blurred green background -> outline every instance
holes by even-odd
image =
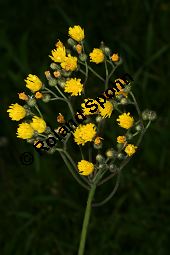
[[[117,194],[106,206],[93,209],[85,254],[90,255],[156,255],[169,255],[170,225],[170,162],[170,123],[170,88],[169,84],[170,78],[169,30],[170,26],[170,1],[162,0],[134,0],[104,1],[48,0],[44,1],[36,0],[22,1],[0,0],[0,97],[1,101],[0,116],[0,255],[69,255],[76,254],[78,245],[87,194],[74,180],[67,170],[59,155],[48,155],[40,159],[33,150],[32,146],[15,137],[16,123],[9,120],[6,110],[11,103],[18,102],[17,93],[24,90],[24,80],[28,73],[36,74],[43,78],[43,73],[50,64],[49,54],[57,39],[66,40],[68,27],[79,23],[84,28],[89,48],[97,47],[102,40],[115,51],[119,52],[124,58],[124,70],[132,75],[135,79],[134,92],[142,109],[148,108],[157,111],[158,119],[152,124],[145,136],[140,150],[126,167]],[[33,165],[25,166],[20,163],[19,155],[25,151],[34,153],[35,159]],[[52,109],[48,103],[45,107],[47,116],[53,116],[61,110],[57,107]],[[100,195],[104,197],[113,185],[111,182],[101,188]]]

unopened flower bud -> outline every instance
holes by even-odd
[[[111,52],[111,51],[109,47],[103,47],[103,49],[102,49],[104,53],[106,56],[110,56]]]
[[[62,70],[62,76],[66,77],[70,77],[72,73],[73,72],[69,71]]]
[[[106,156],[109,158],[113,158],[115,153],[114,154],[114,150],[112,149],[110,149],[106,151]]]
[[[136,131],[141,131],[142,130],[142,126],[143,125],[139,124],[135,126]]]
[[[102,121],[102,117],[101,116],[97,116],[96,119],[97,124],[98,123]]]
[[[131,90],[132,86],[129,84],[127,86],[126,84],[124,88],[124,92],[125,92],[129,93]]]
[[[49,86],[56,86],[57,84],[57,80],[53,78],[49,80]]]
[[[104,162],[105,161],[104,157],[100,154],[97,154],[96,159],[96,161],[100,162]]]
[[[59,78],[61,76],[61,72],[59,71],[55,71],[53,74],[55,78]]]
[[[69,38],[67,41],[68,44],[73,47],[77,44],[76,43],[72,38]]]
[[[117,158],[121,160],[123,160],[125,157],[123,153],[118,153]]]
[[[42,101],[46,103],[50,101],[51,96],[48,94],[44,94],[42,100]]]
[[[50,68],[53,70],[57,70],[58,69],[58,65],[55,63],[51,63]]]
[[[79,56],[79,59],[83,62],[85,62],[87,59],[87,55],[83,53],[84,54],[80,54]]]
[[[110,162],[109,167],[110,172],[115,172],[119,169],[118,168],[115,164],[111,163]]]
[[[155,120],[157,116],[156,114],[157,113],[153,111],[146,109],[148,110],[146,110],[142,112],[142,116],[143,120],[151,120],[151,121]]]
[[[52,78],[50,72],[51,71],[45,71],[45,75],[47,79],[48,80]]]
[[[63,88],[65,87],[65,79],[59,79],[58,82],[57,82],[60,87]]]
[[[128,102],[129,101],[125,98],[122,98],[120,101],[120,102],[122,105],[126,105]]]
[[[36,100],[33,98],[29,98],[27,102],[27,104],[31,107],[35,106],[36,104]]]

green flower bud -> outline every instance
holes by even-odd
[[[69,45],[73,47],[77,44],[72,38],[69,38],[67,41],[68,45]]]
[[[42,101],[46,103],[50,101],[51,97],[49,94],[43,94],[43,96]]]
[[[110,162],[109,167],[110,172],[117,172],[118,168],[115,164],[111,163]]]
[[[29,98],[27,102],[27,103],[30,107],[34,107],[36,104],[36,99],[32,98]]]
[[[104,162],[105,160],[105,159],[101,154],[97,154],[96,159],[96,161],[100,162]]]
[[[151,120],[152,121],[156,119],[157,117],[156,112],[151,110],[146,109],[146,111],[145,109],[142,113],[142,116],[143,120]]]
[[[65,87],[65,79],[62,79],[62,78],[57,81],[59,82],[57,82],[60,87],[63,88]]]
[[[129,84],[127,85],[125,85],[124,92],[125,92],[129,93],[131,90],[132,86]]]
[[[98,144],[93,144],[93,147],[96,149],[101,149],[102,147],[102,141],[101,143],[97,145]]]
[[[108,149],[106,152],[106,156],[109,158],[113,158],[115,155],[115,151],[111,148],[112,149]]]
[[[117,158],[121,160],[125,159],[125,155],[122,153],[118,153]]]
[[[87,59],[87,55],[85,54],[81,54],[80,53],[79,58],[82,62],[85,62]]]
[[[122,98],[120,101],[121,104],[124,105],[128,104],[128,100],[126,98]]]
[[[50,68],[53,70],[58,70],[58,65],[55,63],[51,63]]]
[[[49,80],[49,86],[56,86],[57,84],[57,80],[53,78]]]
[[[102,121],[102,117],[101,116],[97,116],[96,118],[96,122],[99,123]]]
[[[110,56],[111,55],[111,51],[109,47],[103,47],[102,49],[104,53],[106,56]]]
[[[65,77],[70,77],[72,73],[73,72],[69,71],[62,70],[61,74]]]
[[[139,124],[135,126],[136,131],[141,131],[142,130],[142,126],[143,125]]]

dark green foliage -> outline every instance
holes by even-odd
[[[87,195],[72,178],[58,154],[41,157],[33,151],[32,146],[15,137],[16,123],[10,121],[6,112],[9,105],[17,100],[17,93],[24,90],[24,80],[29,72],[42,76],[50,62],[48,56],[57,39],[66,40],[68,26],[78,24],[84,27],[87,40],[87,48],[98,47],[101,39],[115,51],[120,53],[124,59],[124,66],[119,70],[129,72],[135,80],[134,91],[142,109],[149,108],[155,110],[158,115],[157,121],[152,124],[145,136],[139,151],[124,170],[120,187],[116,195],[106,206],[93,209],[85,254],[90,255],[144,255],[169,255],[170,221],[170,170],[170,148],[169,144],[170,138],[170,101],[170,74],[169,70],[170,62],[169,46],[170,4],[168,0],[143,1],[137,0],[121,1],[75,1],[49,0],[45,1],[35,0],[23,1],[1,0],[0,7],[0,78],[1,82],[0,87],[0,181],[0,255],[69,255],[76,254]],[[55,109],[48,104],[41,106],[51,124],[55,126],[57,113],[62,111],[62,105]],[[34,153],[34,163],[30,166],[22,166],[18,157],[25,151]],[[98,190],[96,197],[96,201],[100,200],[106,196],[113,186],[112,181]],[[100,94],[101,90],[97,90],[98,85],[91,80],[89,87],[94,87],[94,93]],[[112,140],[112,134],[108,131],[107,136]],[[7,137],[7,142],[2,142],[2,137]]]

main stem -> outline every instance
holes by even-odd
[[[79,246],[78,255],[83,255],[84,253],[85,244],[86,240],[87,233],[89,221],[91,212],[92,202],[95,192],[96,186],[97,185],[93,183],[89,192],[87,203],[86,207],[85,212],[83,223],[81,235],[80,242]]]

